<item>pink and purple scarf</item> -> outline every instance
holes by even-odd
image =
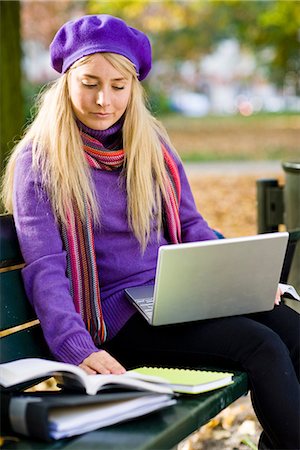
[[[62,235],[67,254],[67,271],[70,282],[72,295],[76,310],[82,317],[96,345],[100,345],[108,338],[102,311],[94,241],[93,223],[89,207],[85,203],[86,215],[86,222],[82,223],[76,206],[68,213],[68,227],[62,227]],[[165,222],[171,243],[181,243],[181,230],[179,212],[181,189],[179,173],[176,163],[168,151],[163,147],[163,152],[167,174],[166,190],[168,198],[164,203]],[[108,150],[98,141],[85,133],[81,132],[83,147],[88,163],[92,168],[110,171],[122,167],[124,160],[124,150]]]

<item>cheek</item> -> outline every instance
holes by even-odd
[[[75,91],[71,97],[71,101],[75,109],[83,110],[87,108],[89,101],[88,97],[87,95],[83,95],[79,90],[77,91]]]
[[[72,105],[74,109],[83,109],[86,101],[85,99],[87,97],[85,96],[80,88],[75,81],[71,78],[69,86],[69,94],[71,102]]]
[[[125,95],[118,99],[118,108],[121,110],[125,111],[127,107],[129,100],[130,95],[126,93]]]

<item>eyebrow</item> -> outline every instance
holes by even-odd
[[[80,77],[85,77],[97,80],[97,81],[101,79],[100,78],[96,76],[88,74],[84,74]],[[119,77],[121,78],[116,78],[110,80],[112,81],[127,81],[128,79],[124,77]]]

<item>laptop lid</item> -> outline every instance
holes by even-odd
[[[154,290],[154,302],[151,325],[161,325],[258,312],[273,309],[275,296],[281,272],[288,239],[288,233],[272,233],[246,237],[207,241],[161,246],[159,251]]]

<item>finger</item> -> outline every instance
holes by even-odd
[[[97,362],[91,362],[86,361],[85,364],[81,364],[80,367],[82,368],[89,374],[95,375],[96,374],[109,374],[111,373],[109,369],[106,366],[106,365],[96,361]]]
[[[94,372],[95,373],[105,374],[109,374],[111,373],[109,369],[106,364],[101,361],[94,361],[90,363],[89,362],[89,366]]]
[[[111,373],[116,374],[122,374],[126,372],[126,370],[120,363],[115,360],[112,360],[107,366]]]
[[[97,372],[86,365],[84,364],[80,364],[79,367],[83,369],[87,374],[93,375],[97,373]]]
[[[101,351],[95,352],[88,356],[82,363],[82,365],[87,367],[97,373],[106,374],[121,374],[127,371],[125,369],[115,358],[113,358],[110,354],[103,350]]]
[[[278,305],[280,304],[281,300],[280,294],[279,296],[277,293],[275,300],[275,304]]]
[[[102,368],[107,370],[109,372],[107,373],[117,374],[121,374],[126,372],[126,370],[117,360],[107,353],[106,353],[102,355],[101,362]]]

